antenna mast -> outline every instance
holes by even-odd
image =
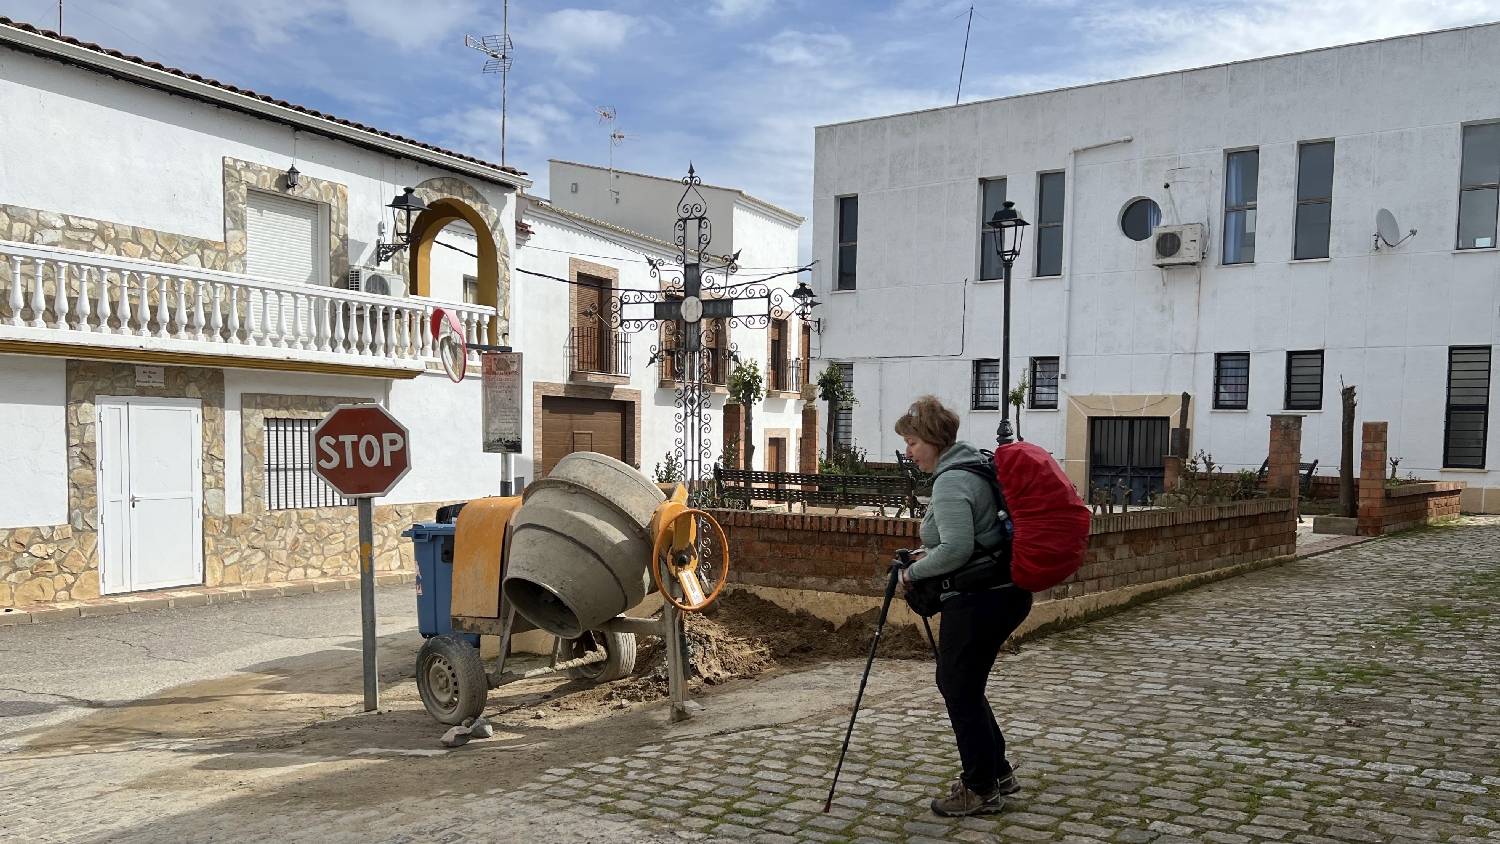
[[[506,165],[506,130],[508,73],[512,66],[513,43],[508,33],[508,0],[504,2],[503,32],[499,35],[489,35],[479,39],[465,35],[465,45],[484,53],[489,57],[482,69],[482,73],[500,73],[502,78],[501,164]]]
[[[967,48],[969,43],[975,9],[971,3],[968,13],[968,22],[966,28],[966,32],[957,91],[955,99],[955,105],[958,104],[961,96],[962,82],[966,64]]]

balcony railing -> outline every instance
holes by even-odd
[[[576,326],[571,328],[566,351],[571,372],[623,376],[630,375],[630,347],[628,334],[602,330],[596,326]]]
[[[773,363],[768,369],[767,390],[782,392],[795,392],[800,391],[802,384],[802,362],[800,358],[796,358]]]
[[[456,313],[471,344],[487,336],[494,308],[426,299],[395,298],[330,287],[296,284],[212,270],[11,242],[0,241],[0,338],[112,348],[225,355],[249,359],[336,362],[357,366],[420,370],[437,354],[426,326],[435,307]]]
[[[727,386],[733,365],[730,350],[716,347],[706,347],[707,357],[704,379],[705,383],[716,386]],[[683,373],[677,371],[673,356],[673,349],[668,348],[658,360],[658,382],[663,385],[681,381]]]

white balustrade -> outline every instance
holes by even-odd
[[[315,287],[223,272],[0,240],[0,328],[11,338],[16,331],[67,332],[70,343],[143,346],[191,352],[198,345],[206,353],[229,353],[226,344],[246,347],[234,354],[281,357],[332,358],[371,358],[404,362],[434,359],[438,351],[430,336],[431,317],[437,307],[453,312],[468,343],[488,342],[489,327],[496,317],[494,308],[416,298],[406,299],[327,287]]]

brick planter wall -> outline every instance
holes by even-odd
[[[1290,499],[1265,499],[1171,511],[1150,511],[1093,517],[1090,542],[1083,567],[1068,581],[1037,597],[1041,600],[1068,598],[1170,579],[1294,553],[1296,524]],[[897,549],[919,547],[919,520],[900,518],[821,516],[751,511],[717,510],[712,513],[724,529],[730,545],[730,582],[761,586],[882,596],[887,568]]]
[[[1459,517],[1461,493],[1468,485],[1462,482],[1430,482],[1408,483],[1393,487],[1387,487],[1388,422],[1364,422],[1362,433],[1361,471],[1358,480],[1358,536],[1378,536]]]

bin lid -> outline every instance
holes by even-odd
[[[454,536],[456,529],[456,524],[433,522],[435,523],[415,523],[407,530],[400,534],[405,537],[410,537],[416,540],[427,540],[433,537],[448,536]]]

